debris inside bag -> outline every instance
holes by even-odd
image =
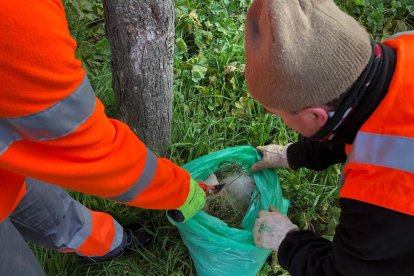
[[[252,193],[255,185],[254,180],[251,176],[244,174],[233,174],[220,181],[221,184],[225,184],[224,190],[236,200],[236,202],[244,208],[247,208],[250,202]]]
[[[235,228],[241,228],[241,223],[249,205],[255,184],[254,179],[243,171],[242,167],[236,164],[229,164],[212,174],[203,182],[209,185],[225,184],[224,188],[218,195],[208,196],[204,210],[211,215],[216,217],[228,224],[228,226]]]

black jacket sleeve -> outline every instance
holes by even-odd
[[[311,231],[299,231],[288,234],[279,248],[278,257],[280,264],[294,276],[308,275],[313,276],[333,276],[337,275],[364,276],[403,276],[414,275],[414,217],[377,206],[354,200],[341,198],[340,203],[342,212],[335,236],[332,242],[316,236]]]
[[[303,167],[314,170],[320,171],[325,169],[331,165],[345,162],[347,157],[345,151],[345,144],[337,145],[328,145],[324,143],[307,139],[303,136],[299,136],[298,142],[294,143],[288,147],[287,151],[287,155],[289,164],[292,169],[297,169]]]

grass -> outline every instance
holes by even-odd
[[[169,148],[169,158],[181,165],[203,155],[228,147],[239,145],[250,145],[254,146],[275,143],[283,144],[295,141],[298,135],[291,131],[277,118],[265,113],[261,107],[249,97],[244,80],[244,69],[243,28],[245,13],[250,1],[210,0],[201,1],[175,0],[176,23],[174,66],[174,115],[172,144]],[[74,255],[57,253],[33,245],[33,250],[48,275],[195,275],[195,269],[175,227],[169,224],[163,212],[130,208],[109,201],[74,193],[76,198],[90,208],[109,212],[122,224],[140,222],[155,235],[155,244],[148,249],[129,256],[122,256],[104,264],[85,264]],[[285,196],[291,200],[290,218],[302,229],[310,229],[327,238],[332,238],[339,214],[337,203],[339,166],[320,172],[314,172],[304,169],[296,171],[278,170]],[[108,41],[105,37],[102,2],[97,0],[64,0],[71,32],[79,44],[77,55],[83,62],[96,93],[105,104],[107,114],[112,117],[117,116],[113,95]],[[336,0],[339,5],[362,23],[376,39],[381,40],[395,32],[414,28],[414,4],[412,0],[399,1],[365,0]],[[288,275],[275,263],[276,258],[271,258],[259,275]]]

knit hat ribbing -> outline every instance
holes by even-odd
[[[254,0],[247,13],[245,42],[246,50],[246,76],[248,88],[253,98],[269,107],[289,111],[298,111],[306,107],[324,104],[336,99],[352,85],[365,68],[371,56],[372,49],[369,34],[351,17],[340,10],[332,0]]]

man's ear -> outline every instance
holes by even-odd
[[[328,107],[324,106],[319,106],[315,107],[310,107],[306,108],[301,111],[302,115],[305,116],[305,120],[314,127],[321,128],[325,125],[329,118],[329,113],[328,115],[329,110]]]

